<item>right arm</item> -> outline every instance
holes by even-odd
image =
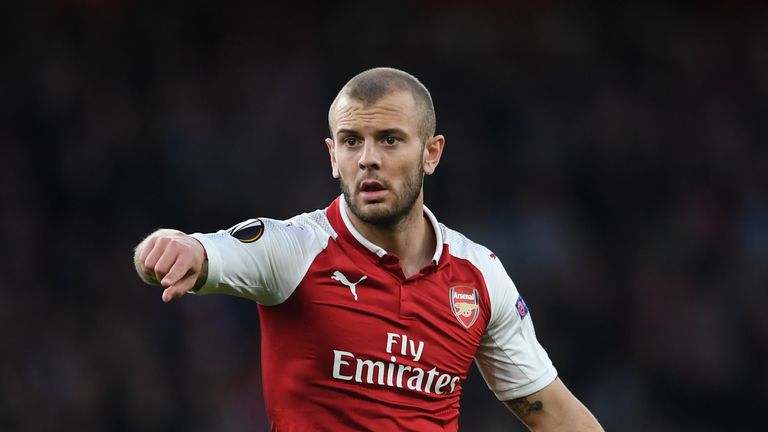
[[[207,260],[205,250],[200,242],[193,237],[180,231],[168,229],[160,229],[151,234],[136,246],[134,253],[134,265],[139,276],[145,283],[163,286],[162,301],[168,302],[200,287],[205,281],[207,277]]]
[[[190,235],[174,230],[158,230],[137,246],[135,254],[136,271],[145,282],[165,287],[162,300],[166,302],[190,292],[200,295],[215,294],[232,295],[249,299],[264,305],[276,305],[286,300],[300,282],[314,258],[327,245],[328,237],[311,226],[305,226],[297,221],[281,221],[270,219],[250,219],[229,229],[207,234],[197,233]]]

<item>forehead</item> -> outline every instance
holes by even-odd
[[[417,130],[418,120],[418,111],[413,96],[407,92],[395,92],[384,96],[372,104],[366,105],[361,101],[345,95],[341,96],[332,110],[330,127],[334,133],[340,129],[349,129],[354,130],[399,128],[415,134]]]

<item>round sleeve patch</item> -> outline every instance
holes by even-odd
[[[262,221],[258,219],[256,219],[234,227],[228,233],[243,243],[251,243],[256,241],[263,235],[264,229],[264,225]]]

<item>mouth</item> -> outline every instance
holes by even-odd
[[[361,182],[359,187],[360,195],[365,201],[373,201],[380,200],[387,193],[387,189],[384,184],[377,180],[365,180]]]

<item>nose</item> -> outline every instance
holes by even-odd
[[[359,160],[359,165],[360,169],[364,170],[369,169],[379,169],[381,164],[381,160],[379,150],[374,140],[366,140],[363,144]]]

